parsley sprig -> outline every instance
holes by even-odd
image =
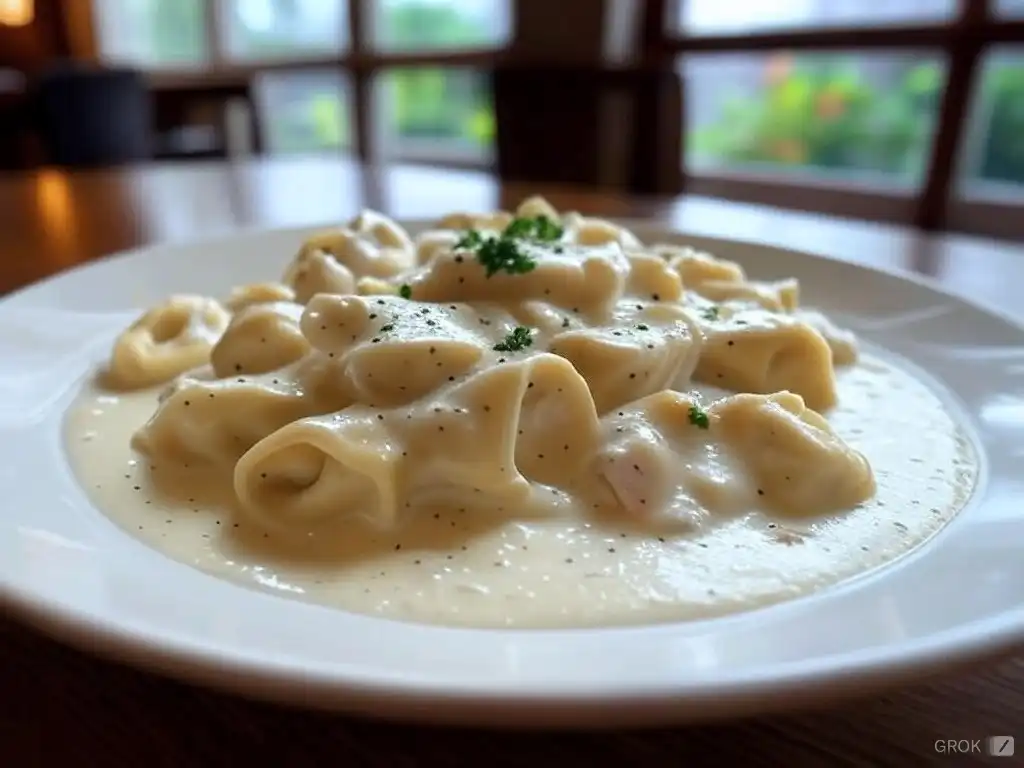
[[[720,311],[719,307],[716,305],[711,305],[713,306],[705,307],[702,311],[702,315],[705,320],[713,321],[719,319]]]
[[[493,347],[494,351],[507,352],[519,351],[532,345],[533,341],[530,328],[523,326],[517,326],[500,342]]]
[[[709,429],[709,416],[707,412],[698,405],[691,405],[688,414],[689,422],[693,425],[701,429]]]
[[[406,284],[402,284],[399,289],[399,296],[404,299],[409,300],[412,296],[412,289],[410,285]]]
[[[564,231],[562,227],[543,214],[536,217],[522,217],[513,219],[506,227],[503,233],[503,237],[514,238],[526,238],[544,242],[552,242],[561,238]]]
[[[455,249],[474,251],[478,262],[485,268],[488,279],[499,272],[505,272],[509,274],[524,274],[533,270],[538,263],[521,249],[520,245],[523,241],[550,242],[556,241],[562,237],[564,229],[544,215],[534,217],[521,217],[512,220],[498,236],[483,236],[478,230],[467,230],[455,244]]]

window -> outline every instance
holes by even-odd
[[[494,113],[487,81],[480,73],[469,70],[416,67],[389,71],[383,75],[383,98],[382,111],[386,133],[386,146],[390,154],[410,156],[436,156],[479,158],[487,154],[494,139]]]
[[[237,60],[296,58],[340,53],[347,45],[347,8],[345,0],[226,0],[220,4],[225,38],[226,57]]]
[[[1024,198],[1024,107],[1024,47],[1012,48],[996,48],[987,57],[982,68],[980,81],[974,95],[971,121],[960,166],[963,191],[968,197],[979,196],[999,199]]]
[[[694,34],[721,34],[757,32],[787,28],[912,24],[929,23],[948,20],[956,10],[957,0],[889,0],[885,2],[866,2],[862,0],[682,0],[678,22],[680,28]],[[1003,0],[1011,4],[1020,0]]]
[[[994,0],[994,8],[997,16],[1014,17],[1018,18],[1024,16],[1024,0]]]
[[[368,106],[353,104],[345,67],[350,41],[349,0],[92,0],[99,46],[103,59],[127,62],[148,69],[226,69],[229,77],[255,77],[254,103],[266,151],[277,154],[333,152],[354,147],[354,111]],[[493,142],[494,118],[487,78],[479,71],[421,66],[413,68],[380,68],[375,76],[380,113],[371,117],[371,129],[392,156],[479,162],[487,157]],[[428,56],[432,52],[501,47],[508,41],[511,27],[511,0],[363,0],[365,32],[362,36],[378,54],[410,53]],[[309,60],[327,60],[322,68],[291,68]],[[374,57],[362,49],[357,52],[373,66]],[[337,68],[330,68],[330,58],[337,58]]]
[[[351,147],[352,133],[347,82],[341,72],[334,70],[314,70],[301,72],[265,73],[259,76],[256,85],[256,106],[260,116],[267,151],[272,154],[295,154],[345,150]]]
[[[169,67],[200,66],[206,63],[208,47],[205,18],[205,0],[93,0],[95,23],[99,49],[108,60],[148,67]]]
[[[685,80],[682,180],[692,175],[690,188],[704,193],[836,214],[1018,238],[1024,235],[1024,149],[1019,138],[1024,132],[1024,0],[890,0],[886,3],[857,0],[667,0],[673,11],[645,52],[655,59],[675,56]],[[982,70],[964,87],[945,89],[948,71],[969,72],[975,47],[966,44],[964,24],[970,25],[967,35],[982,46]],[[959,121],[966,110],[972,114],[965,126],[938,126],[940,117]],[[933,146],[936,134],[958,139],[958,145]],[[951,196],[948,184],[952,169],[956,188]]]
[[[510,31],[509,0],[380,0],[370,4],[374,12],[372,27],[375,46],[384,51],[423,51],[443,49],[448,50],[501,45],[507,42]]]
[[[687,85],[687,166],[693,170],[767,171],[916,185],[924,172],[945,76],[937,57],[896,54],[792,54],[780,52],[761,55],[737,54],[711,54],[686,58],[683,70]]]

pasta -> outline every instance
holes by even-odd
[[[215,343],[227,327],[230,317],[228,311],[215,300],[189,295],[178,295],[145,313],[117,339],[106,372],[106,381],[118,389],[140,388],[167,381],[180,374],[206,363]]]
[[[229,474],[240,511],[266,528],[295,532],[351,520],[393,530],[430,505],[451,505],[481,513],[558,514],[567,504],[586,514],[614,514],[641,524],[701,526],[710,518],[759,511],[800,518],[855,507],[876,492],[868,460],[837,436],[821,413],[837,404],[835,366],[857,362],[857,340],[819,314],[800,308],[798,281],[753,282],[739,265],[684,246],[646,245],[620,225],[570,212],[562,214],[541,198],[530,198],[513,212],[451,214],[415,238],[383,214],[365,210],[345,225],[306,239],[278,283],[244,285],[222,300],[180,295],[145,314],[115,342],[109,376],[126,389],[168,384],[154,415],[133,439],[134,449],[153,460],[199,463]],[[722,389],[721,396],[706,403],[693,389],[694,380]]]

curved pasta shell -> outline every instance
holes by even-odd
[[[515,324],[513,318],[497,309],[485,316],[465,305],[427,305],[394,297],[318,296],[307,308],[302,320],[303,331],[315,348],[334,357],[360,401],[381,406],[391,406],[412,401],[461,377],[478,364],[493,343],[480,331],[487,330],[490,335],[504,336]]]
[[[312,250],[302,253],[285,273],[284,280],[294,291],[296,301],[302,304],[308,303],[316,294],[350,294],[355,292],[356,281],[352,271],[346,266],[338,262],[332,254],[319,250]]]
[[[733,262],[717,258],[709,254],[687,246],[653,245],[650,250],[666,259],[669,265],[681,278],[684,288],[691,288],[708,281],[735,282],[744,282],[747,276],[741,266]]]
[[[259,380],[201,381],[187,379],[179,383],[168,392],[151,418],[132,438],[132,447],[152,459],[167,460],[179,463],[230,465],[257,442],[286,424],[315,412],[316,404],[291,386],[283,384],[278,386]]]
[[[412,413],[407,425],[399,422],[408,439],[409,455],[418,456],[416,474],[419,484],[442,481],[456,486],[478,488],[486,492],[513,495],[527,490],[523,478],[550,485],[562,485],[580,473],[596,446],[598,418],[585,381],[567,360],[551,354],[539,354],[515,363],[505,363],[482,371],[445,393],[444,399],[427,403]]]
[[[608,313],[624,292],[629,273],[629,263],[617,243],[588,249],[569,245],[557,251],[548,245],[526,243],[519,246],[523,253],[535,257],[536,267],[522,274],[497,273],[490,276],[472,253],[446,251],[436,254],[430,264],[409,280],[413,294],[418,300],[434,302],[518,302],[530,300],[543,301],[584,314]]]
[[[775,312],[792,312],[799,307],[799,282],[793,278],[770,283],[758,282],[740,282],[721,280],[706,280],[695,285],[693,289],[697,294],[715,302],[737,301],[750,303]]]
[[[836,386],[831,349],[821,334],[808,325],[787,316],[756,312],[735,314],[728,323],[710,323],[702,327],[705,339],[695,374],[697,380],[735,391],[762,394],[786,390],[797,393],[815,410],[825,410],[836,403]]]
[[[615,243],[626,249],[639,249],[644,246],[639,239],[629,230],[621,226],[600,218],[585,217],[575,212],[565,213],[561,220],[565,230],[565,241],[585,246],[596,246]]]
[[[311,347],[298,326],[304,308],[296,303],[276,302],[253,304],[235,315],[227,329],[211,352],[210,361],[217,376],[222,377],[241,374],[259,374],[279,369],[300,359],[310,351]]]
[[[569,360],[587,382],[599,413],[604,413],[623,404],[670,387],[688,365],[694,343],[684,327],[680,326],[671,334],[660,329],[635,332],[627,336],[614,336],[615,331],[606,329],[569,332],[558,337],[552,342],[551,351]]]
[[[436,224],[437,230],[460,231],[472,229],[495,232],[499,232],[505,229],[513,219],[513,215],[505,211],[498,211],[487,214],[477,214],[458,212],[449,214],[441,218]],[[458,239],[457,233],[454,239]]]
[[[230,315],[217,301],[200,296],[178,295],[146,312],[116,339],[106,373],[106,382],[116,388],[131,389],[146,387],[165,382],[187,371],[205,364],[212,348],[229,323]]]
[[[226,300],[224,305],[232,312],[237,313],[251,306],[265,303],[292,302],[296,301],[295,293],[291,288],[283,284],[274,282],[265,282],[242,285],[233,289]]]
[[[630,272],[627,287],[629,294],[661,302],[675,302],[681,299],[683,294],[683,286],[678,274],[667,265],[664,260],[654,255],[638,252],[626,252],[630,267]]]
[[[802,398],[788,391],[765,396],[741,394],[713,403],[707,411],[716,419],[715,429],[742,460],[759,487],[762,504],[779,513],[804,516],[824,514],[852,508],[873,496],[876,489],[874,476],[866,458],[836,435],[821,415],[807,408]]]
[[[346,517],[359,517],[381,526],[390,526],[395,522],[398,500],[400,454],[383,438],[384,434],[369,413],[350,408],[332,416],[307,419],[286,425],[257,443],[239,459],[234,471],[234,488],[244,513],[262,527],[291,531]]]

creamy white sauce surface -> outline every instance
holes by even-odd
[[[131,436],[155,412],[159,388],[115,396],[87,385],[66,418],[66,447],[76,474],[96,506],[126,532],[176,560],[239,583],[359,613],[431,623],[483,627],[556,627],[631,624],[704,618],[762,606],[809,593],[887,563],[920,544],[954,516],[970,496],[977,478],[977,461],[970,443],[940,399],[920,380],[889,362],[864,354],[854,367],[837,369],[839,406],[824,412],[838,435],[866,456],[876,475],[877,495],[851,511],[827,517],[783,521],[758,513],[716,520],[692,533],[661,536],[638,528],[610,527],[570,507],[543,521],[516,519],[510,513],[478,514],[451,508],[425,511],[394,532],[384,533],[349,523],[344,529],[293,540],[254,527],[234,510],[230,489],[193,468],[152,465],[130,449]]]

